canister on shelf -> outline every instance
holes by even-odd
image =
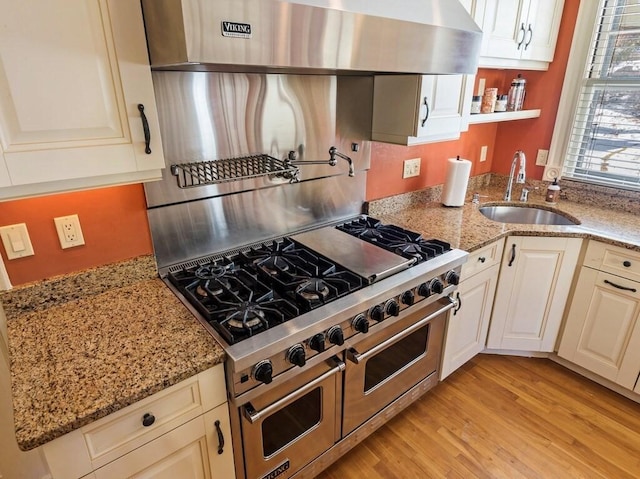
[[[481,108],[482,96],[478,95],[472,97],[471,107],[470,112],[472,114],[477,114],[481,113]]]
[[[505,112],[507,108],[507,105],[508,95],[499,95],[496,102],[495,108],[495,112]]]
[[[525,93],[526,81],[521,74],[518,74],[518,77],[512,80],[511,86],[509,92],[507,102],[507,111],[518,111],[523,109],[523,105]]]
[[[498,88],[487,88],[482,99],[481,113],[493,113],[495,109],[495,105],[497,100],[497,96]]]

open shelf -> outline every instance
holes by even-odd
[[[523,110],[511,112],[503,112],[483,114],[474,114],[469,116],[469,124],[476,124],[497,122],[536,118],[540,116],[541,110],[539,109],[532,110]]]

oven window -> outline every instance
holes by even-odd
[[[262,424],[262,437],[263,441],[264,457],[270,456],[309,430],[320,422],[322,406],[322,388],[318,387],[265,419]]]
[[[429,323],[427,325],[404,338],[371,358],[366,362],[366,366],[364,386],[364,391],[367,392],[406,366],[425,353],[427,348],[427,340],[429,332]]]

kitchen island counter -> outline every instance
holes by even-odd
[[[223,349],[158,277],[153,256],[145,256],[128,261],[26,285],[2,293],[0,297],[7,319],[10,365],[16,436],[19,447],[25,450],[31,449],[125,407],[224,361]]]
[[[375,218],[421,232],[425,238],[434,237],[450,243],[452,247],[470,251],[478,249],[496,240],[509,235],[540,236],[560,236],[592,239],[635,250],[640,252],[640,220],[636,214],[561,199],[555,206],[545,203],[543,197],[532,198],[528,203],[502,201],[504,188],[491,186],[478,190],[480,197],[480,204],[473,204],[469,196],[463,207],[446,207],[435,201],[405,206],[392,198],[375,201],[369,205],[369,214]],[[497,204],[524,206],[535,206],[564,214],[579,220],[581,225],[571,226],[502,223],[488,219],[478,211],[479,206]]]

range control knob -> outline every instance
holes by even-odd
[[[432,293],[436,294],[440,294],[442,293],[444,289],[444,285],[440,279],[436,278],[433,278],[429,284],[429,287]]]
[[[454,285],[458,285],[460,280],[459,274],[455,271],[451,270],[453,271],[446,272],[445,279],[448,284]]]
[[[323,352],[325,349],[325,339],[324,334],[320,333],[319,333],[314,335],[314,336],[310,338],[308,343],[310,348],[318,352]]]
[[[401,302],[406,305],[410,306],[414,304],[415,300],[415,296],[413,292],[414,291],[408,290],[401,295]]]
[[[369,330],[369,322],[364,314],[359,314],[353,319],[352,324],[353,328],[357,331],[363,333],[367,333]]]
[[[418,290],[417,290],[419,295],[426,298],[427,297],[431,296],[431,291],[428,283],[423,283],[419,285]]]
[[[330,328],[327,332],[327,337],[330,343],[336,345],[340,346],[344,344],[344,335],[342,329],[339,325],[335,325]]]
[[[370,309],[369,314],[370,318],[371,318],[376,321],[379,322],[383,321],[385,319],[383,306],[379,305],[376,305]]]
[[[295,344],[294,346],[290,347],[287,353],[287,360],[291,363],[297,366],[302,367],[306,364],[306,358],[304,348],[301,344]]]
[[[263,360],[256,364],[253,368],[252,375],[254,379],[263,383],[268,384],[272,382],[273,367],[270,360]]]
[[[386,313],[391,316],[398,316],[400,312],[400,307],[398,303],[395,299],[392,299],[386,302],[385,309]]]

